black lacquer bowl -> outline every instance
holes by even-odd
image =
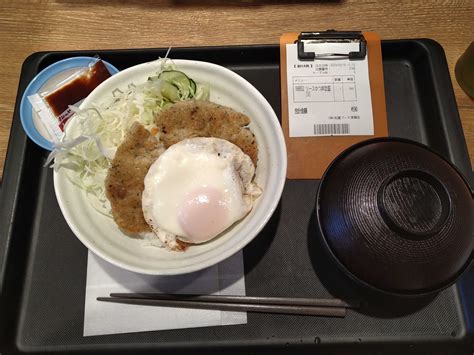
[[[398,296],[421,296],[436,292],[452,284],[471,263],[473,251],[473,197],[470,187],[455,167],[433,151],[419,143],[399,138],[380,138],[362,142],[351,147],[339,155],[328,168],[321,181],[317,196],[316,214],[323,242],[332,258],[344,273],[360,284],[383,293]]]

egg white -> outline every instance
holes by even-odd
[[[250,158],[237,146],[225,140],[216,138],[189,138],[171,146],[152,164],[144,180],[144,189],[142,197],[142,206],[144,217],[154,233],[164,245],[171,249],[179,249],[176,238],[189,243],[200,243],[212,239],[241,219],[251,210],[255,199],[261,194],[261,189],[252,182],[255,172],[255,167]],[[217,192],[222,197],[218,204],[225,206],[225,220],[217,221],[222,228],[216,235],[209,235],[207,239],[198,239],[189,232],[193,226],[184,229],[179,217],[182,212],[182,202],[194,191],[201,188],[210,189]]]

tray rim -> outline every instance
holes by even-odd
[[[41,64],[50,55],[84,55],[84,53],[107,53],[111,55],[126,52],[130,54],[155,50],[166,50],[162,48],[136,48],[134,49],[91,50],[57,51],[46,51],[36,52],[28,56],[23,63],[18,88],[4,169],[2,185],[0,189],[0,220],[9,222],[0,227],[0,235],[5,235],[0,240],[0,300],[4,295],[5,275],[8,264],[8,255],[12,236],[12,227],[18,207],[17,203],[20,193],[17,188],[21,182],[24,165],[24,159],[29,144],[35,144],[28,141],[27,137],[21,130],[21,125],[18,118],[19,106],[22,94],[29,82],[37,72]],[[454,152],[450,150],[450,160],[456,165],[460,164],[453,161],[454,156],[466,156],[469,169],[472,173],[469,157],[463,131],[458,112],[449,72],[443,48],[440,44],[431,39],[404,39],[400,40],[383,40],[382,43],[397,43],[412,42],[423,47],[428,52],[440,56],[441,60],[434,61],[430,60],[431,71],[440,71],[441,75],[433,77],[434,85],[443,89],[444,94],[436,99],[449,104],[440,106],[440,112],[454,118],[453,128],[448,132],[448,139],[452,141],[453,136],[459,138],[460,134],[463,138]],[[207,46],[197,47],[180,47],[175,49],[186,51],[194,51],[198,50],[207,51],[248,49],[275,50],[279,49],[279,44],[257,44],[255,45]],[[471,184],[472,189],[472,176],[465,176]],[[457,337],[451,341],[456,343],[461,339]],[[93,348],[99,349],[98,345],[92,345]],[[446,80],[449,80],[449,85],[445,85]],[[18,135],[18,130],[23,133]],[[459,313],[464,316],[464,311]],[[455,292],[461,291],[456,288]],[[462,306],[458,303],[458,308]],[[465,323],[465,319],[460,320]]]

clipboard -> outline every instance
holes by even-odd
[[[288,161],[287,179],[320,179],[327,168],[337,155],[354,144],[372,138],[388,136],[388,131],[380,37],[375,32],[341,32],[331,30],[322,32],[285,33],[280,37],[280,66],[282,127],[287,147]],[[345,135],[298,137],[290,137],[289,132],[288,90],[287,77],[287,61],[286,44],[297,44],[299,60],[311,62],[341,58],[347,58],[351,60],[359,60],[368,56],[368,64],[373,120],[373,135],[359,135],[355,136]],[[316,54],[308,49],[308,43],[329,43],[359,43],[359,50],[346,53],[332,53]]]

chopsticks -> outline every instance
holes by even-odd
[[[338,299],[289,298],[277,297],[230,296],[228,295],[181,295],[150,293],[111,293],[109,297],[98,297],[97,301],[138,305],[172,307],[215,310],[245,312],[271,313],[301,315],[333,317],[345,317],[347,308],[356,308],[359,304],[355,301],[345,301]]]

